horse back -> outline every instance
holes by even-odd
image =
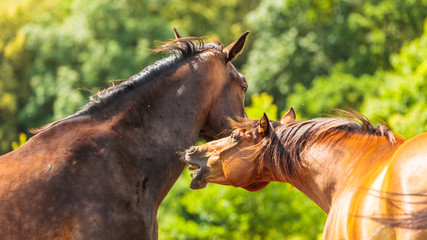
[[[396,236],[397,239],[427,239],[427,183],[426,179],[427,169],[427,133],[423,133],[408,140],[398,148],[391,161],[385,177],[385,183],[383,188],[384,196],[388,203],[387,208],[388,213],[383,220],[391,226],[395,226]]]
[[[426,179],[427,169],[427,133],[423,133],[408,140],[398,149],[394,155],[388,175],[388,179],[390,182],[389,189],[404,194],[406,199],[411,199],[416,198],[419,200],[423,200],[424,204],[408,204],[408,209],[414,210],[427,209],[427,183]]]
[[[427,181],[425,181],[427,172],[427,132],[405,141],[395,150],[391,151],[390,157],[379,159],[373,159],[373,167],[366,169],[365,174],[360,175],[361,183],[347,188],[334,203],[328,218],[324,234],[324,239],[427,239]],[[373,179],[368,181],[365,179]]]
[[[379,167],[380,171],[375,176],[373,181],[359,189],[352,199],[352,207],[350,207],[349,215],[353,226],[348,229],[355,229],[349,232],[357,233],[361,239],[427,239],[427,181],[425,181],[427,172],[427,132],[403,142],[393,153],[383,166]]]
[[[427,193],[427,181],[425,181],[427,172],[427,133],[423,133],[408,140],[398,148],[394,155],[389,168],[388,177],[391,182],[388,186],[389,190],[399,190],[405,193],[421,193],[419,192]]]

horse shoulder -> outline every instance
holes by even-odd
[[[2,215],[0,219],[0,235],[16,239],[22,237],[23,233],[34,238],[48,239],[57,237],[70,238],[79,236],[83,238],[90,239],[95,236],[115,236],[119,239],[129,235],[134,236],[148,234],[137,214],[133,202],[132,190],[128,186],[118,158],[108,146],[112,146],[115,138],[108,128],[97,126],[75,123],[61,123],[36,135],[20,148],[0,158],[0,211]]]
[[[64,165],[59,158],[53,155],[54,144],[46,146],[35,137],[28,141],[25,145],[12,152],[2,156],[0,159],[0,212],[2,212],[0,219],[1,224],[0,229],[0,235],[5,238],[10,239],[30,238],[34,239],[51,238],[58,237],[71,238],[72,226],[75,219],[71,213],[71,208],[67,200],[71,198],[69,190],[70,185],[65,182],[62,176]]]

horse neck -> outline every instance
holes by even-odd
[[[155,81],[147,88],[143,88],[132,92],[129,96],[122,99],[123,103],[117,102],[118,108],[114,109],[115,113],[115,118],[114,125],[120,129],[131,132],[136,141],[137,138],[148,139],[161,145],[169,145],[180,146],[183,150],[190,145],[194,144],[205,121],[210,106],[213,99],[206,96],[208,92],[212,92],[214,84],[209,84],[203,77],[204,73],[198,71],[194,72],[194,68],[206,69],[204,67],[191,65],[185,65],[175,70],[164,74],[156,81]],[[141,142],[143,145],[147,142]]]
[[[320,141],[308,143],[305,149],[301,154],[302,161],[295,178],[291,178],[289,182],[308,196],[320,207],[327,213],[328,213],[334,200],[343,188],[348,185],[361,186],[363,179],[377,171],[380,165],[385,163],[389,160],[393,153],[403,141],[398,139],[398,143],[392,144],[385,136],[371,136],[360,134],[354,134],[353,136],[342,138],[344,136],[339,133],[334,136],[328,137]]]
[[[209,109],[215,99],[215,94],[223,88],[221,81],[214,83],[207,81],[205,74],[214,76],[215,72],[201,72],[211,67],[202,65],[210,62],[194,62],[189,60],[179,67],[164,73],[158,79],[153,81],[150,85],[136,89],[121,98],[112,106],[105,110],[102,114],[111,116],[108,124],[123,140],[122,151],[132,163],[137,174],[145,177],[156,186],[150,188],[154,197],[158,196],[158,205],[165,196],[181,173],[185,165],[183,161],[179,160],[178,153],[195,144],[201,130],[205,124]]]

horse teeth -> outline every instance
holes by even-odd
[[[195,172],[190,174],[191,177],[194,178],[196,177],[199,171],[195,171]]]
[[[191,164],[189,166],[189,170],[195,170],[201,168],[197,165]]]

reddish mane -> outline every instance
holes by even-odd
[[[274,130],[270,137],[266,138],[252,148],[253,153],[251,158],[258,158],[262,159],[263,163],[259,165],[259,171],[263,172],[263,167],[266,163],[273,169],[279,169],[275,173],[277,178],[285,180],[290,176],[296,177],[296,173],[295,168],[298,168],[301,163],[301,158],[300,153],[302,153],[309,143],[315,142],[328,141],[331,145],[355,135],[368,136],[375,138],[386,137],[391,144],[394,144],[396,140],[392,132],[385,125],[372,125],[366,117],[359,113],[352,111],[337,110],[344,116],[338,117],[317,118],[305,121],[296,121],[284,126],[279,123],[274,121],[270,121]],[[243,132],[253,130],[258,124],[258,120],[248,120],[243,118],[236,121],[230,119],[230,123],[233,128]],[[340,138],[332,138],[330,137],[339,134]]]

